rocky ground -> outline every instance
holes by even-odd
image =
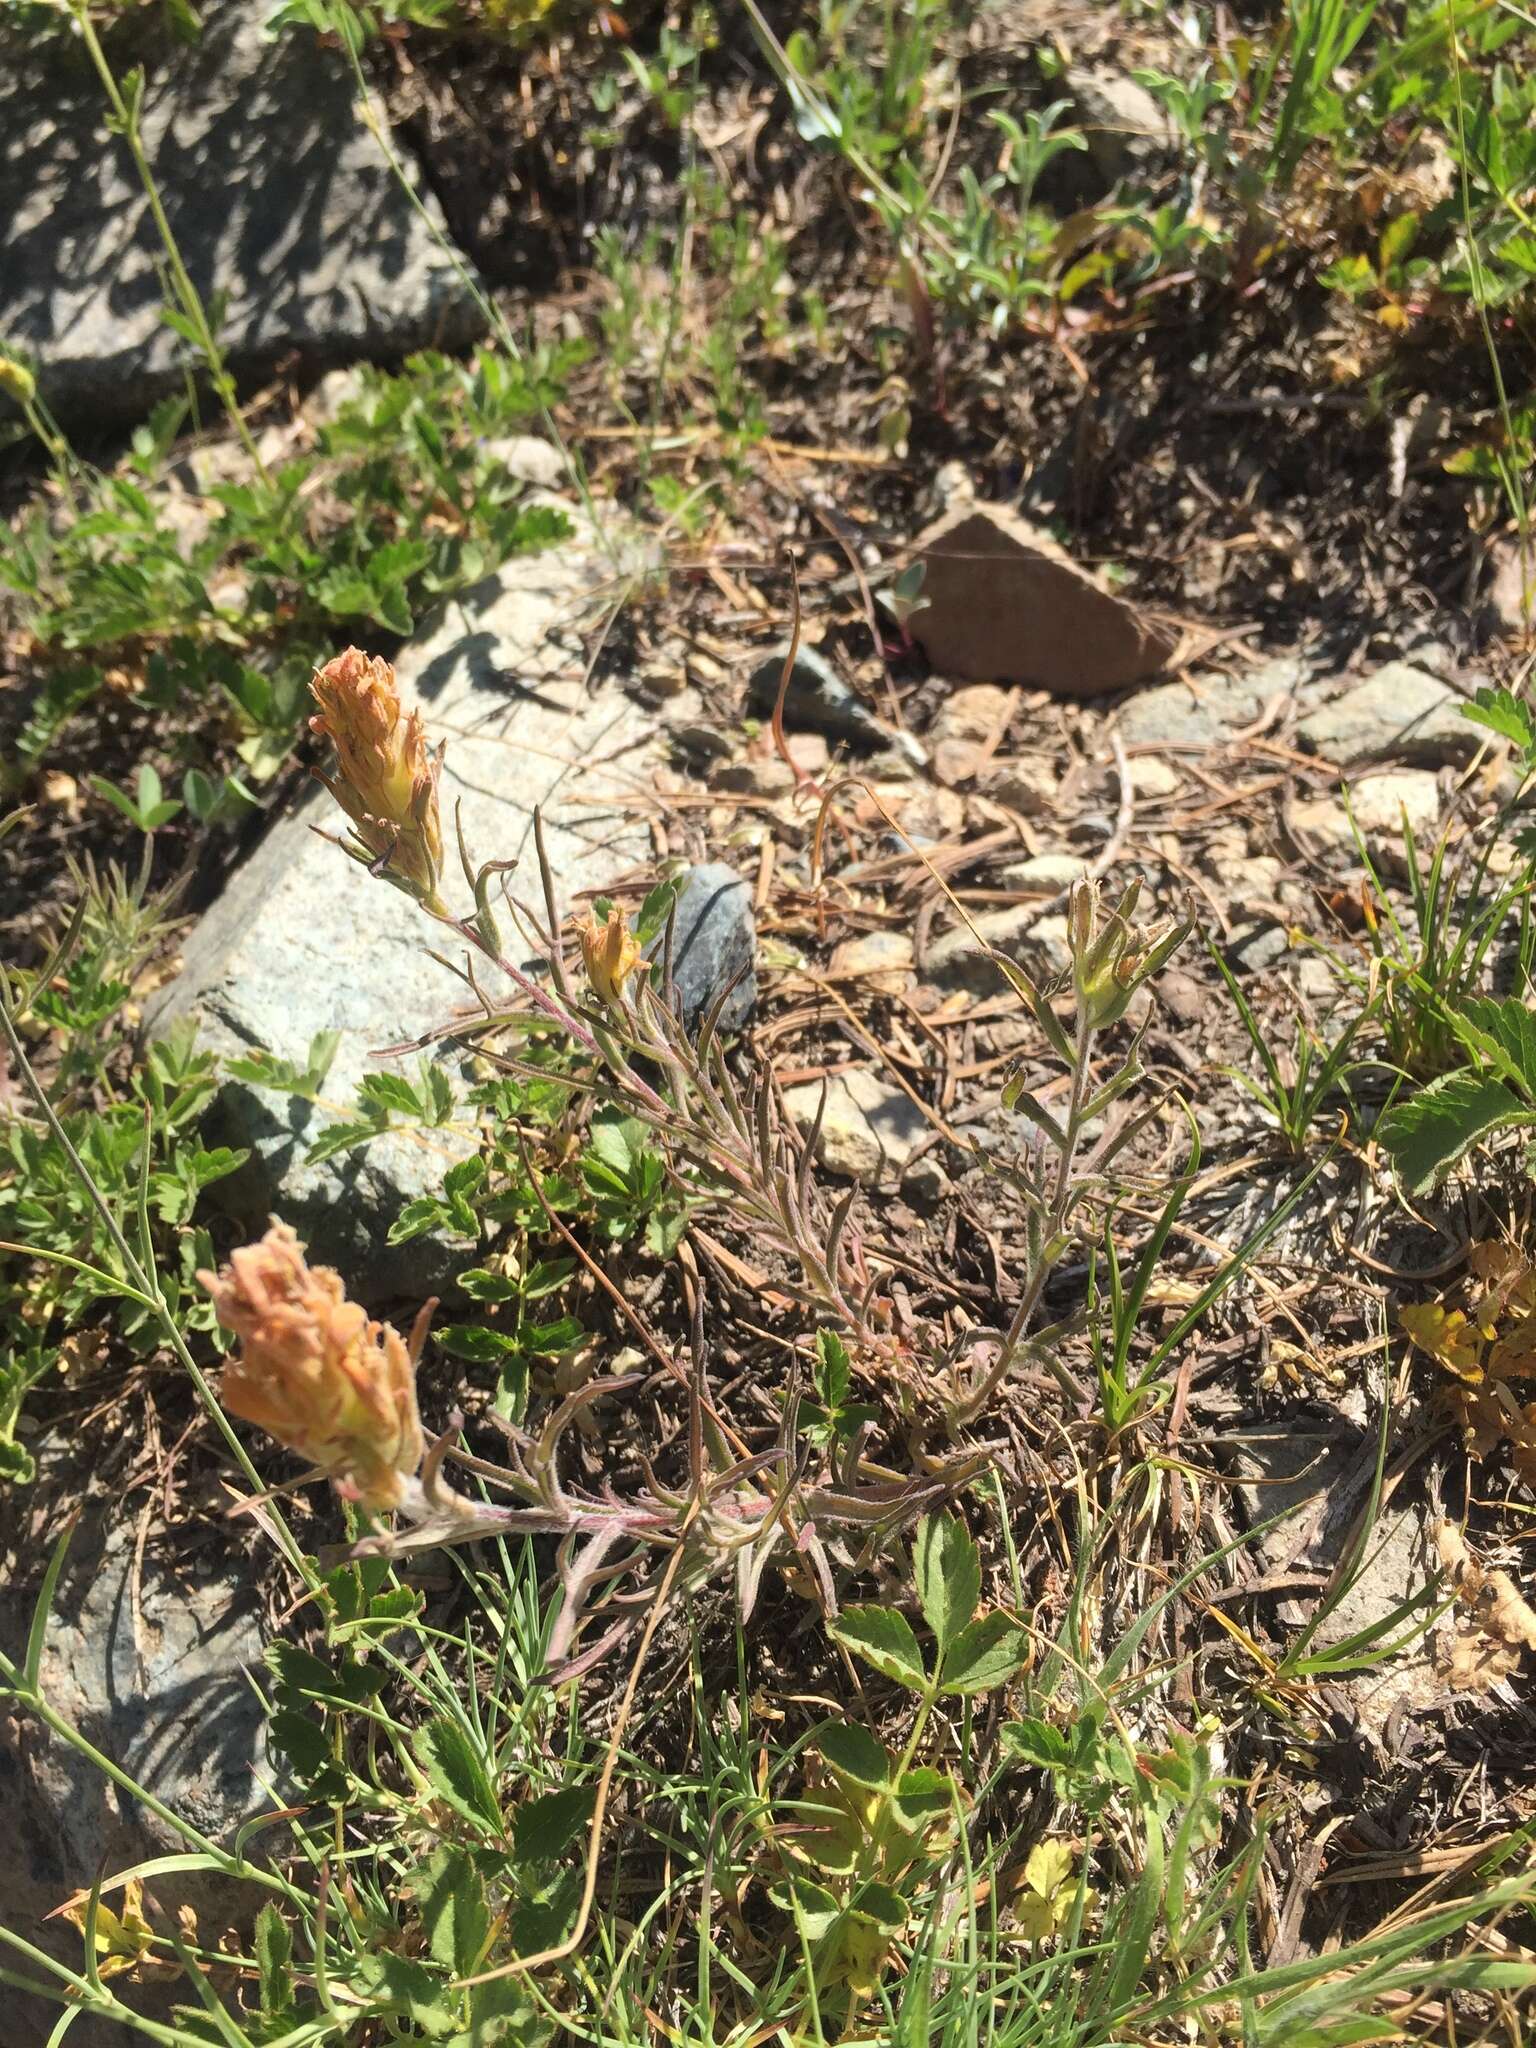
[[[569,522],[565,539],[492,568],[377,646],[446,749],[442,798],[474,859],[514,862],[513,894],[536,902],[535,806],[565,911],[611,895],[632,911],[663,876],[688,877],[678,979],[699,1009],[732,981],[741,1071],[771,1069],[784,1121],[807,1137],[902,1327],[959,1335],[1007,1320],[1026,1224],[1007,1172],[1039,1133],[1002,1095],[1010,1075],[1059,1112],[1067,1076],[991,955],[1045,980],[1069,967],[1068,891],[1086,875],[1194,928],[1113,1043],[1140,1032],[1143,1108],[1113,1226],[1127,1260],[1145,1244],[1170,1185],[1191,1177],[1135,1346],[1146,1357],[1220,1265],[1261,1232],[1238,1281],[1174,1349],[1167,1403],[1091,1474],[1101,1500],[1152,1450],[1158,1478],[1100,1583],[1105,1636],[1193,1560],[1268,1522],[1173,1608],[1162,1640],[1177,1704],[1223,1703],[1231,1770],[1278,1785],[1256,1944],[1272,1964],[1351,1938],[1530,1813],[1528,1681],[1517,1667],[1469,1689],[1421,1625],[1401,1651],[1286,1681],[1274,1720],[1252,1701],[1309,1620],[1322,1651],[1434,1606],[1431,1522],[1472,1509],[1491,1545],[1521,1540],[1522,1482],[1467,1458],[1439,1403],[1443,1374],[1404,1341],[1395,1312],[1454,1278],[1467,1244],[1505,1229],[1523,1200],[1511,1161],[1410,1204],[1370,1134],[1397,1077],[1376,1020],[1294,1149],[1245,1082],[1264,1078],[1229,977],[1292,1079],[1299,1036],[1323,1049],[1351,1029],[1414,879],[1403,839],[1478,849],[1517,780],[1509,744],[1460,715],[1481,687],[1522,682],[1528,661],[1500,556],[1435,460],[1448,429],[1315,384],[1318,337],[1258,300],[1153,300],[1135,322],[892,354],[876,331],[909,319],[845,178],[812,157],[729,27],[711,61],[698,141],[745,216],[783,228],[794,292],[818,292],[830,318],[742,345],[764,430],[727,448],[707,402],[647,418],[653,348],[626,367],[601,345],[543,421],[497,459]],[[402,33],[370,46],[365,62],[421,206],[387,172],[336,47],[260,35],[257,8],[213,6],[201,45],[152,65],[144,132],[198,288],[226,294],[226,352],[266,459],[302,454],[353,389],[338,365],[475,342],[493,305],[535,339],[599,326],[592,229],[625,237],[648,290],[671,259],[642,235],[684,190],[678,138],[652,109],[592,114],[588,44],[479,55]],[[156,876],[184,875],[180,918],[136,971],[132,1007],[142,1041],[195,1016],[206,1048],[241,1063],[208,1109],[208,1139],[249,1153],[199,1210],[220,1250],[280,1213],[370,1306],[403,1322],[429,1292],[463,1322],[465,1243],[446,1223],[391,1243],[392,1222],[486,1142],[469,1094],[503,1045],[417,913],[319,835],[339,823],[308,750],[265,786],[260,816],[210,845],[188,815],[154,835]],[[51,1690],[97,1739],[215,1833],[264,1804],[262,1728],[238,1682],[285,1591],[252,1596],[217,1446],[164,1353],[131,1363],[109,1337],[31,1397],[24,1432],[40,1472],[9,1498],[0,1647],[21,1642],[51,1529],[77,1499],[87,1519],[46,1645]],[[0,334],[36,357],[41,394],[72,436],[108,462],[183,372],[132,167],[102,145],[98,101],[44,49],[0,86]],[[623,1302],[679,1342],[698,1274],[713,1306],[712,1369],[741,1428],[761,1430],[801,1323],[782,1264],[724,1214],[697,1218],[672,1262],[620,1242],[600,1254],[616,1299],[577,1277],[581,1346],[535,1371],[534,1407],[631,1349]],[[119,855],[131,837],[90,779],[122,780],[163,717],[130,679],[24,782],[1,921],[17,963],[35,964],[85,855]],[[20,1849],[0,1859],[0,1917],[33,1921],[96,1866],[159,1847],[153,1819],[113,1807],[17,1722],[0,1745]],[[971,1433],[1004,1475],[1035,1625],[1060,1622],[1059,1517],[1075,1486],[1052,1382],[1021,1379]],[[448,1107],[314,1162],[304,1155],[372,1073],[419,1074],[442,1073]],[[150,487],[194,518],[243,459],[212,413]],[[1006,76],[1026,59],[1040,9],[997,9],[961,41],[962,76]],[[19,733],[49,664],[17,600],[0,716]],[[428,1364],[424,1405],[462,1404],[483,1450],[492,1379],[444,1353]],[[886,1454],[940,1444],[931,1402],[876,1388]],[[655,1449],[640,1404],[582,1453],[606,1479]],[[772,1622],[752,1652],[762,1684],[786,1697],[806,1678]],[[1054,11],[1112,87],[1138,51]],[[250,1072],[303,1069],[319,1034],[337,1034],[309,1097]],[[1090,151],[1101,187],[1123,175],[1124,106]],[[1069,1317],[1089,1280],[1084,1254],[1059,1268],[1047,1307]],[[13,507],[41,486],[33,446],[6,454]],[[692,348],[718,308],[705,288],[680,314]],[[320,1497],[294,1504],[306,1541],[333,1534]],[[1076,1333],[1062,1354],[1091,1383],[1090,1344]],[[1429,380],[1447,392],[1461,358],[1449,343]],[[1518,910],[1488,963],[1504,973]]]

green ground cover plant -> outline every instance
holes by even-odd
[[[34,1446],[66,1437],[81,1376],[176,1384],[223,1493],[239,1488],[271,1614],[257,1688],[271,1757],[259,1815],[229,1840],[203,1832],[56,1709],[43,1657],[72,1531],[50,1529],[34,1622],[0,1672],[7,1709],[157,1818],[178,1845],[61,1900],[78,1943],[0,1924],[0,1981],[58,2007],[49,2047],[98,2018],[171,2048],[879,2043],[881,2048],[1333,2048],[1376,2040],[1520,2043],[1536,1979],[1530,1818],[1478,1829],[1461,1788],[1421,1826],[1389,1739],[1358,1704],[1455,1635],[1455,1672],[1488,1713],[1478,1797],[1507,1818],[1501,1726],[1536,1636],[1512,1577],[1444,1544],[1419,1585],[1359,1615],[1391,1505],[1424,1460],[1483,1545],[1529,1522],[1527,1129],[1536,1120],[1526,795],[1536,742],[1520,675],[1478,692],[1467,715],[1514,766],[1498,802],[1468,782],[1430,842],[1356,839],[1359,927],[1325,945],[1341,990],[1325,1021],[1269,1001],[1197,900],[1150,883],[1152,835],[1117,740],[1120,818],[1093,875],[1066,889],[1053,957],[990,946],[941,833],[857,841],[866,777],[796,760],[781,826],[804,867],[760,881],[768,960],[792,978],[841,916],[927,944],[911,894],[869,898],[869,864],[902,861],[994,972],[958,1103],[909,1059],[964,1195],[926,1238],[910,1191],[830,1184],[818,1163],[832,1080],[877,1028],[852,998],[810,1050],[823,1104],[807,1123],[786,1106],[788,1059],[682,1016],[671,966],[679,862],[574,914],[544,849],[452,846],[428,734],[396,702],[388,657],[438,601],[571,527],[510,474],[498,443],[534,423],[585,428],[628,508],[677,546],[643,597],[678,629],[658,668],[728,645],[688,607],[700,564],[745,579],[785,518],[785,391],[803,368],[860,387],[882,528],[902,472],[934,469],[1031,340],[1063,359],[1270,298],[1305,309],[1283,361],[1368,384],[1383,407],[1475,356],[1490,400],[1442,467],[1484,523],[1524,524],[1532,422],[1523,388],[1536,180],[1526,14],[1476,0],[1288,0],[1249,25],[1194,8],[1135,74],[1170,121],[1161,149],[1064,213],[1053,191],[1091,155],[1066,51],[1042,41],[1018,90],[981,79],[966,40],[987,9],[824,0],[797,20],[683,7],[655,24],[530,5],[293,0],[272,31],[333,39],[368,99],[400,51],[576,49],[590,67],[580,147],[622,147],[635,96],[675,157],[674,218],[595,222],[573,302],[518,343],[501,300],[484,350],[368,368],[291,443],[266,438],[168,238],[169,311],[200,383],[99,461],[75,453],[19,354],[0,366],[36,476],[0,550],[31,685],[5,775],[20,808],[71,767],[123,857],[75,864],[63,913],[1,977],[7,1119],[0,1164],[0,1469],[9,1502],[51,1498]],[[432,1059],[395,1061],[330,1108],[331,1033],[295,1060],[141,1040],[139,1002],[182,912],[167,870],[288,788],[314,741],[371,884],[404,891],[481,1006],[450,1028],[477,1064],[461,1092]],[[307,1161],[362,1159],[383,1136],[469,1129],[474,1147],[395,1217],[388,1242],[449,1241],[455,1301],[395,1330],[283,1225],[235,1243],[208,1196],[243,1163],[201,1127],[223,1079],[326,1110]],[[1345,1378],[1366,1404],[1363,1495],[1333,1553],[1270,1550],[1287,1480],[1223,1463],[1250,1355],[1299,1375],[1337,1322]],[[710,94],[748,52],[778,93],[763,124],[848,236],[818,270],[803,220],[750,205]],[[70,4],[17,14],[23,33],[75,23],[139,174],[138,75],[112,70],[114,12]],[[874,638],[888,711],[932,712],[902,675],[921,588],[901,574],[880,589],[901,644]],[[1456,1309],[1413,1230],[1455,1198],[1476,1218],[1442,1228],[1473,1276]],[[1199,983],[1211,1059],[1169,1063],[1173,976]],[[864,558],[823,503],[816,527],[860,609],[878,621]],[[936,1044],[955,1012],[891,999],[889,1044]],[[230,1924],[177,1909],[179,1883],[217,1874],[243,1901]],[[1267,1208],[1211,1215],[1248,1148],[1264,1168]],[[1324,1292],[1359,1249],[1374,1288],[1363,1321]],[[1372,1237],[1338,1190],[1353,1175],[1402,1233]],[[794,431],[826,458],[855,431],[833,411]],[[92,734],[126,701],[135,750],[105,758]],[[839,291],[864,266],[882,317],[852,316]],[[1360,1842],[1393,1865],[1357,1906]],[[647,615],[632,583],[601,639]],[[1337,1767],[1352,1804],[1317,1824]]]

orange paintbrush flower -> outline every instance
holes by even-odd
[[[319,775],[352,822],[354,841],[348,850],[437,914],[446,914],[438,890],[443,854],[438,798],[441,752],[429,749],[419,712],[404,710],[391,665],[350,647],[317,672],[311,688],[321,712],[310,720],[311,730],[331,740],[338,758],[335,776]]]
[[[425,1451],[415,1391],[416,1364],[427,1326],[423,1315],[408,1345],[391,1326],[370,1320],[362,1307],[348,1300],[340,1276],[326,1267],[309,1267],[301,1244],[290,1226],[274,1222],[264,1239],[235,1251],[221,1272],[200,1271],[199,1280],[212,1296],[220,1324],[241,1340],[239,1353],[224,1369],[221,1392],[226,1406],[326,1472],[343,1495],[374,1511],[397,1507],[412,1489]]]

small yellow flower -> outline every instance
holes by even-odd
[[[642,951],[620,910],[613,906],[605,926],[589,916],[577,929],[589,984],[602,1003],[610,1005],[619,1002],[626,981],[643,963]]]
[[[30,404],[36,396],[36,383],[32,372],[23,363],[5,354],[0,354],[0,390],[23,405]]]
[[[437,914],[446,914],[437,889],[444,857],[437,796],[442,754],[429,749],[419,713],[403,709],[391,665],[350,647],[317,672],[311,688],[321,714],[310,719],[311,730],[331,741],[338,755],[336,776],[318,775],[352,821],[355,855]]]
[[[201,1271],[197,1277],[212,1296],[220,1325],[242,1340],[239,1355],[224,1369],[221,1391],[225,1406],[326,1472],[342,1495],[374,1511],[396,1507],[413,1485],[425,1450],[415,1391],[416,1363],[426,1330],[423,1317],[408,1345],[390,1325],[370,1320],[362,1307],[348,1300],[339,1274],[325,1267],[310,1268],[294,1231],[275,1222],[261,1241],[235,1251],[220,1273]]]

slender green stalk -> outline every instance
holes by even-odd
[[[166,2048],[188,2048],[191,2038],[179,2029],[163,2026],[130,2011],[107,1990],[95,1986],[1,1923],[0,1942],[57,1979],[58,1985],[47,1985],[0,1968],[0,1982],[42,1997],[55,1998],[125,2025],[130,2024],[148,2039],[166,2044]]]
[[[72,513],[78,516],[81,508],[72,471],[75,465],[75,458],[67,438],[43,400],[35,394],[19,402],[30,430],[46,452],[53,466],[54,477]]]
[[[235,385],[201,297],[189,273],[164,208],[156,178],[143,144],[141,124],[142,73],[132,75],[126,96],[109,63],[91,19],[88,0],[66,0],[71,16],[103,87],[111,109],[111,126],[121,135],[130,151],[165,253],[179,311],[207,365],[212,383],[251,463],[264,484],[271,480],[238,402]]]
[[[1084,1122],[1095,1034],[1091,1021],[1081,1014],[1077,1026],[1069,1105],[1063,1124],[1063,1141],[1058,1156],[1052,1202],[1041,1228],[1042,1253],[1036,1258],[993,1364],[955,1412],[957,1422],[969,1422],[982,1412],[1017,1362],[1031,1323],[1061,1252],[1051,1255],[1051,1247],[1059,1242],[1065,1251],[1064,1231],[1075,1191],[1073,1169]],[[1040,1359],[1079,1409],[1087,1402],[1086,1390],[1054,1351],[1044,1350]]]

